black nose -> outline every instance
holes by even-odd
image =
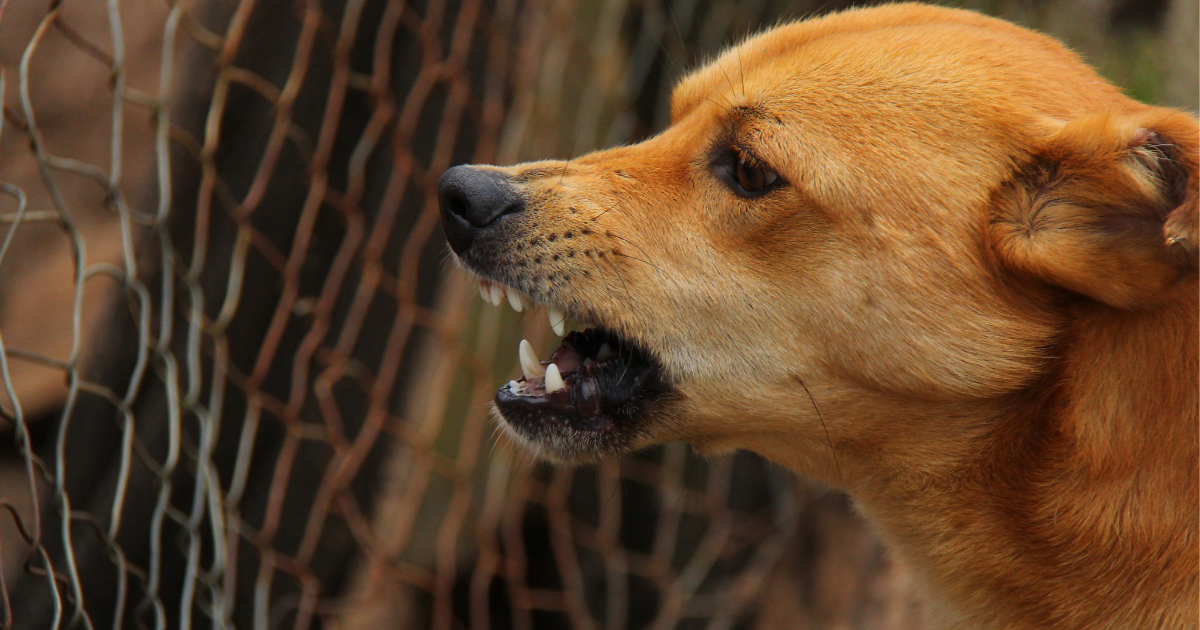
[[[460,254],[469,248],[474,240],[502,215],[522,211],[524,207],[523,200],[517,190],[510,184],[508,176],[499,172],[481,170],[463,165],[448,169],[439,180],[439,202],[444,232],[453,251]]]

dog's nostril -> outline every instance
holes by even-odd
[[[466,202],[457,195],[452,195],[447,201],[448,211],[454,215],[466,218],[469,211]]]

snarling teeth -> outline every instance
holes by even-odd
[[[520,396],[542,396],[584,385],[599,370],[611,369],[613,360],[621,358],[608,341],[600,341],[609,333],[596,330],[590,330],[582,333],[572,333],[563,340],[547,362],[541,361],[529,341],[523,339],[518,346],[518,356],[523,377],[519,380],[509,382],[508,387],[513,394]],[[595,389],[594,384],[588,384],[585,388]]]
[[[650,352],[617,331],[600,326],[571,332],[561,339],[547,360],[540,360],[530,342],[522,339],[517,349],[522,375],[497,389],[495,396],[495,408],[510,428],[531,439],[543,441],[554,432],[577,437],[583,432],[597,439],[612,440],[603,449],[612,452],[637,432],[638,423],[669,390],[660,364]]]
[[[518,290],[496,282],[485,280],[480,280],[479,285],[480,295],[484,301],[494,306],[499,306],[506,298],[510,306],[517,312],[534,309],[538,304],[534,299]],[[568,330],[568,319],[564,312],[556,307],[547,305],[546,312],[549,324],[554,333],[561,337]]]
[[[546,367],[545,380],[545,390],[547,394],[562,390],[566,388],[566,384],[562,377],[558,367],[553,362]]]
[[[507,296],[510,306],[517,312],[522,312],[524,309],[524,300],[521,294],[517,291],[513,289],[507,289]]]
[[[519,345],[519,360],[523,374],[526,380],[545,375],[547,370],[540,364],[539,360],[530,343],[526,340],[522,340]]]
[[[562,336],[565,329],[566,317],[564,313],[558,309],[552,306],[547,306],[547,314],[552,329],[557,335]]]
[[[533,414],[529,417],[566,419],[587,430],[600,431],[613,426],[614,418],[626,418],[640,408],[628,404],[658,386],[658,364],[636,344],[605,327],[585,326],[580,330],[559,306],[544,304],[550,328],[562,339],[546,361],[540,359],[529,341],[523,340],[517,345],[521,376],[498,389],[496,403],[503,414]],[[487,303],[497,306],[506,301],[518,312],[535,309],[539,304],[529,296],[514,288],[489,280],[480,280],[480,294]]]

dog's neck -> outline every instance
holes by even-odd
[[[1043,378],[1021,394],[985,406],[978,416],[948,419],[963,431],[939,447],[948,456],[921,461],[919,474],[872,476],[861,484],[849,484],[882,531],[928,582],[948,627],[1019,628],[1122,628],[1145,627],[1195,627],[1198,436],[1197,286],[1194,277],[1159,307],[1120,312],[1095,304],[1080,306]],[[1070,617],[1080,611],[1074,602],[1111,588],[1111,609],[1089,620]],[[1129,619],[1133,611],[1159,611],[1162,619]],[[895,468],[913,469],[911,461]]]

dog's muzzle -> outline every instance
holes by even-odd
[[[547,247],[556,240],[553,235],[543,239],[542,249],[531,253],[527,250],[543,228],[536,219],[550,216],[532,200],[527,207],[522,187],[501,171],[459,165],[442,174],[438,192],[443,229],[457,262],[480,282],[481,296],[495,307],[506,301],[519,313],[544,305],[548,322],[558,336],[564,335],[569,317],[586,328],[566,335],[545,362],[537,357],[531,345],[523,341],[518,352],[523,375],[498,388],[494,407],[512,433],[546,448],[545,453],[562,460],[590,459],[604,453],[625,452],[650,434],[657,411],[673,404],[675,394],[657,357],[612,322],[600,321],[579,301],[563,268],[551,272],[539,266],[544,257],[559,261],[560,256]],[[572,263],[581,266],[591,263],[603,274],[598,258],[575,257],[571,252]],[[582,242],[589,232],[581,227],[571,244]],[[569,231],[555,247],[572,238]]]

